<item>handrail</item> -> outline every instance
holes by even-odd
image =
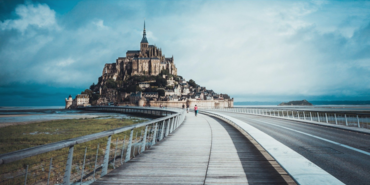
[[[370,124],[370,120],[368,114],[363,113],[351,112],[338,112],[334,111],[312,110],[296,110],[292,109],[288,110],[281,109],[267,108],[259,108],[239,107],[237,108],[231,108],[213,109],[215,110],[247,114],[280,118],[283,119],[296,120],[318,124],[326,124],[333,127],[342,128],[347,127],[346,129],[358,132],[365,133],[369,134]]]
[[[176,116],[180,114],[179,112],[174,110],[168,109],[145,108],[133,107],[89,107],[83,109],[88,110],[95,110],[104,109],[105,111],[113,109],[132,109],[141,110],[143,109],[147,110],[164,111],[175,113],[174,115],[167,116],[160,118],[137,124],[123,127],[110,130],[88,135],[70,139],[65,140],[53,143],[43,145],[24,149],[8,153],[2,154],[0,156],[0,165],[9,163],[20,160],[26,158],[56,150],[87,142],[93,140],[124,132],[129,130],[148,125],[158,122],[163,121]]]
[[[123,147],[120,154],[121,161],[120,165],[122,165],[124,148],[127,148],[124,162],[129,161],[131,157],[135,157],[136,152],[140,153],[146,150],[146,148],[151,146],[166,137],[181,125],[185,119],[185,110],[183,109],[169,108],[171,109],[140,107],[85,107],[77,109],[83,110],[100,111],[109,112],[126,113],[130,114],[134,113],[143,114],[147,114],[159,116],[164,116],[152,120],[141,123],[92,134],[78,137],[57,142],[20,150],[0,155],[0,167],[5,164],[11,163],[19,160],[68,147],[69,149],[63,180],[63,184],[67,185],[71,184],[70,179],[71,181],[73,150],[75,145],[102,138],[108,137],[107,143],[104,156],[104,160],[101,167],[97,166],[97,162],[98,152],[96,155],[93,178],[95,181],[95,170],[101,169],[101,176],[107,175],[108,167],[110,163],[110,148],[112,135],[131,130],[127,146],[123,142]],[[140,146],[137,146],[138,142],[133,143],[133,136],[134,128],[145,127],[145,130]],[[49,175],[47,179],[49,185],[50,173],[52,168],[52,157],[50,160]],[[25,175],[24,184],[27,184],[28,164],[25,170]],[[84,173],[82,171],[80,182],[83,182]],[[113,162],[116,158],[116,150],[115,148]],[[150,133],[148,127],[152,128]],[[0,184],[3,182],[0,177]],[[84,159],[83,166],[86,164]],[[7,176],[5,179],[10,180]],[[140,152],[138,148],[142,148]],[[133,154],[131,148],[133,147]],[[86,149],[85,151],[85,158],[86,156]],[[97,148],[99,150],[99,144]],[[15,178],[16,176],[11,177]]]

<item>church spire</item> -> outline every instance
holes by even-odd
[[[146,37],[146,30],[145,25],[145,21],[144,19],[144,24],[143,37]]]
[[[146,32],[145,23],[145,19],[144,21],[144,26],[143,33],[143,37],[141,43],[148,43],[146,36]]]

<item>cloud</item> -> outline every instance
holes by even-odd
[[[27,4],[22,4],[17,6],[15,10],[15,14],[20,18],[16,19],[9,19],[4,21],[0,23],[0,27],[2,30],[6,30],[15,29],[20,31],[23,32],[30,26],[35,26],[39,28],[52,29],[58,29],[55,17],[55,11],[50,9],[48,5],[44,4],[39,4],[25,3]]]
[[[149,44],[156,44],[167,57],[174,55],[179,74],[217,92],[224,93],[237,97],[236,101],[275,100],[292,97],[333,98],[366,98],[370,88],[370,56],[369,52],[370,42],[370,24],[368,20],[370,5],[364,2],[333,2],[311,1],[307,2],[285,1],[204,1],[200,2],[190,1],[151,1],[117,2],[81,1],[62,14],[46,4],[34,3],[27,3],[16,6],[14,13],[17,17],[6,18],[0,22],[0,79],[0,85],[16,83],[31,83],[76,88],[87,88],[101,76],[104,63],[114,63],[117,58],[124,56],[127,50],[139,49],[144,18],[146,18],[146,27]]]

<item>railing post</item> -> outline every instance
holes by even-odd
[[[84,172],[85,164],[86,156],[87,148],[86,146],[85,150],[83,162],[83,168],[82,166],[81,176],[80,185],[82,184]]]
[[[175,125],[173,129],[173,131],[176,130],[176,129],[181,117],[179,116],[181,115],[177,116],[177,119]]]
[[[177,117],[175,116],[173,119],[173,120],[170,125],[169,128],[169,134],[172,133],[174,125],[176,122]]]
[[[155,123],[154,130],[154,134],[152,140],[152,144],[153,146],[156,142],[157,128],[157,123]]]
[[[26,172],[25,176],[24,185],[27,185],[28,169],[29,165],[27,165],[26,168]]]
[[[125,139],[126,135],[124,135],[124,138],[121,152],[121,156],[120,161],[121,159],[121,166],[123,163],[123,156],[125,144]]]
[[[171,121],[168,125],[168,129],[167,130],[166,135],[167,137],[170,133],[171,134],[172,123],[173,124],[175,120],[175,117],[173,117]]]
[[[93,178],[95,181],[96,164],[97,164],[98,157],[99,147],[99,143],[97,146],[96,159],[95,160],[94,171],[93,176],[94,174]]]
[[[167,122],[165,136],[167,137],[169,133],[169,129],[171,124],[172,124],[174,118],[172,118]]]
[[[175,116],[170,128],[170,132],[168,133],[172,133],[174,129],[174,125],[176,124],[178,118],[179,117]]]
[[[52,160],[53,158],[50,159],[49,169],[48,178],[47,185],[49,185],[51,172],[52,166]]]
[[[133,157],[137,156],[136,155],[136,150],[137,146],[135,142],[134,141],[135,145],[133,147]],[[136,133],[135,140],[137,143],[137,139],[138,131]]]
[[[310,120],[313,121],[312,114],[312,112],[310,112]]]
[[[346,113],[345,115],[345,121],[347,127],[348,125],[348,123]]]
[[[293,120],[295,117],[294,116],[294,112],[292,110],[292,116]]]
[[[303,110],[303,115],[305,121],[306,119],[305,112]]]
[[[320,119],[318,111],[317,114],[318,122],[320,122]]]
[[[335,113],[334,115],[335,121],[336,126],[338,123],[337,122],[337,118]]]
[[[299,112],[298,110],[297,113],[297,119],[300,119]]]
[[[113,166],[114,170],[115,169],[115,165],[116,153],[117,147],[118,139],[117,137],[114,151]]]
[[[145,131],[144,132],[142,145],[141,152],[144,152],[145,150],[146,143],[147,131],[148,125],[145,126]]]
[[[73,156],[74,145],[72,146],[70,146],[68,154],[67,162],[66,166],[65,173],[63,180],[63,185],[69,185],[70,183],[70,178],[72,166],[72,162]]]
[[[102,169],[101,176],[102,177],[107,174],[109,162],[110,147],[111,141],[111,136],[112,135],[108,136],[108,139],[105,153],[104,158],[103,165]]]
[[[131,156],[131,149],[132,143],[133,133],[134,129],[131,129],[129,141],[127,149],[126,157],[125,162],[129,161]]]
[[[327,113],[325,113],[326,121],[327,124],[328,122],[328,120]]]
[[[166,120],[164,120],[163,122],[162,120],[161,127],[161,131],[159,140],[161,141],[163,139],[165,131],[164,129],[165,127]]]
[[[175,124],[174,123],[173,131],[176,130],[177,127],[179,122],[180,122],[181,118],[181,114],[177,116],[177,120]]]
[[[356,115],[358,124],[358,128],[360,128],[360,123],[358,115]]]

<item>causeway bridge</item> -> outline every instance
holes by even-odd
[[[150,115],[156,117],[149,121],[116,129],[22,150],[0,155],[0,169],[10,168],[0,175],[0,184],[161,184],[367,184],[370,180],[369,174],[370,168],[370,134],[368,119],[364,113],[359,114],[339,112],[314,112],[310,110],[282,110],[238,108],[201,110],[197,117],[193,112],[188,113],[181,109],[167,109],[136,107],[91,107],[85,109],[95,111]],[[36,164],[27,164],[27,159],[34,157],[44,159]],[[97,140],[102,141],[99,145],[87,144]],[[82,151],[81,155],[76,154],[78,150]]]

